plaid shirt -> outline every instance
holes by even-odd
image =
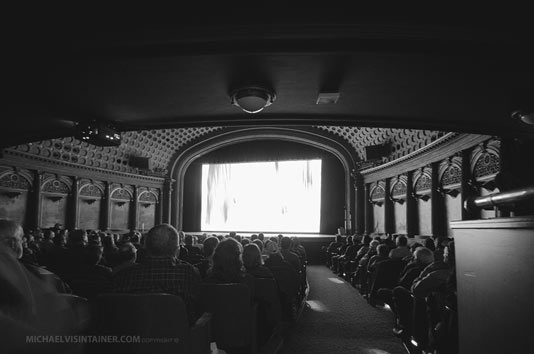
[[[191,264],[178,260],[174,257],[147,257],[143,263],[125,269],[118,272],[114,278],[113,285],[115,292],[124,293],[168,293],[180,296],[185,302],[189,316],[190,322],[194,322],[196,316],[194,299],[197,292],[200,279],[199,275]]]

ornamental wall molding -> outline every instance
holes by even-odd
[[[108,180],[113,177],[116,180],[126,184],[143,184],[152,187],[159,188],[163,185],[165,178],[161,177],[156,177],[109,170],[101,168],[86,166],[59,160],[52,159],[27,153],[5,149],[3,157],[0,161],[0,163],[10,166],[15,166],[32,170],[39,170],[51,173],[60,173],[64,175],[68,175],[97,180]]]
[[[460,151],[465,150],[482,143],[491,138],[491,136],[483,135],[453,133],[449,133],[424,147],[402,157],[379,166],[359,171],[365,183],[369,183],[393,177],[409,171],[416,170],[431,163],[443,160]]]

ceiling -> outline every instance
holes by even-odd
[[[1,132],[2,146],[10,146],[26,142],[73,135],[76,123],[100,120],[111,123],[121,131],[201,126],[270,125],[333,125],[404,128],[534,137],[534,128],[511,118],[514,110],[533,110],[534,54],[531,48],[534,41],[531,23],[505,13],[500,17],[440,16],[418,16],[407,12],[373,16],[356,15],[343,8],[332,9],[280,10],[275,16],[258,10],[256,15],[222,8],[208,14],[184,11],[161,17],[148,13],[142,18],[109,15],[54,17],[25,18],[25,22],[12,27],[7,56],[9,69],[5,78],[9,92],[2,116],[6,126]],[[259,85],[276,91],[276,101],[261,112],[251,115],[230,104],[229,91],[246,85]],[[318,92],[340,92],[337,104],[316,105]]]

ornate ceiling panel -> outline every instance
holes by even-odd
[[[120,147],[107,147],[95,146],[78,140],[72,137],[39,141],[15,146],[8,149],[32,155],[36,155],[47,159],[64,161],[77,165],[106,169],[119,172],[138,173],[137,168],[129,161],[133,157],[150,157],[152,168],[157,171],[163,171],[167,169],[174,154],[181,148],[194,141],[224,130],[224,127],[198,127],[194,128],[186,128],[134,131],[123,133],[123,140]],[[353,154],[363,159],[366,146],[382,144],[390,144],[390,155],[384,158],[382,162],[387,162],[401,157],[425,146],[443,136],[446,132],[419,130],[379,128],[366,128],[335,126],[316,126],[315,128],[344,141],[354,148]]]

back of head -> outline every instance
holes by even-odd
[[[376,249],[380,244],[381,243],[377,240],[372,240],[370,243],[370,248],[372,249]]]
[[[218,238],[214,236],[209,236],[211,237],[206,238],[203,243],[203,252],[205,256],[211,256],[219,242],[219,240]]]
[[[396,238],[396,245],[400,247],[404,247],[407,246],[407,241],[408,241],[406,237],[402,235],[401,235]]]
[[[390,249],[388,245],[385,244],[381,244],[377,246],[377,254],[381,256],[387,257],[389,254]]]
[[[264,249],[264,254],[270,255],[275,254],[279,254],[280,252],[278,245],[276,242],[271,241],[267,243],[266,242]]]
[[[434,261],[434,254],[432,251],[425,247],[419,247],[415,250],[414,254],[415,260],[424,265],[428,265]]]
[[[68,233],[67,245],[70,247],[75,246],[83,246],[87,244],[88,240],[87,232],[84,230],[80,229],[76,229]]]
[[[370,236],[366,235],[364,236],[363,236],[362,240],[362,244],[366,246],[369,246],[372,239]]]
[[[146,241],[146,249],[150,256],[175,256],[178,251],[178,247],[179,239],[178,232],[172,225],[168,224],[162,224],[155,226],[149,230]]]
[[[255,239],[257,240],[252,241],[252,243],[256,244],[260,250],[260,252],[263,252],[264,245],[262,241],[259,239]]]
[[[338,234],[335,237],[335,242],[340,243],[343,241],[343,236]]]
[[[280,244],[281,248],[284,250],[289,250],[291,246],[291,239],[289,237],[285,236],[286,237],[282,237]]]
[[[230,281],[241,272],[243,263],[242,263],[240,243],[232,237],[228,237],[219,243],[215,249],[213,256],[213,265],[212,270],[213,274],[217,274],[223,280]]]
[[[264,234],[263,233],[259,233],[258,235],[258,239],[262,241],[263,243],[264,239]]]
[[[259,247],[254,243],[250,243],[244,247],[243,254],[243,263],[246,269],[249,269],[257,267],[263,264],[263,261]]]
[[[122,244],[121,244],[118,249],[118,256],[121,261],[126,262],[131,261],[135,261],[137,252],[137,248],[130,242],[126,242]]]

